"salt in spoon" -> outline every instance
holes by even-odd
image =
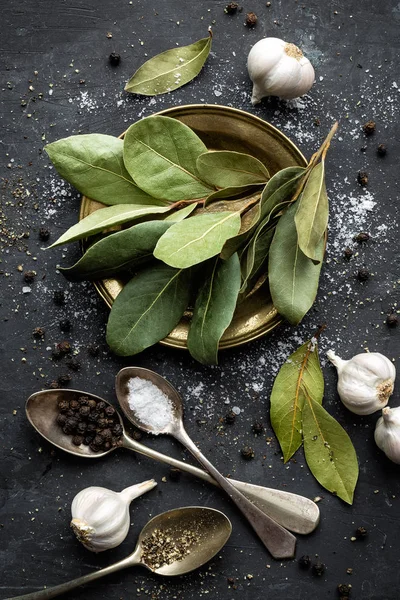
[[[200,567],[218,553],[229,539],[232,530],[232,526],[227,516],[223,513],[215,509],[203,507],[183,507],[162,513],[149,521],[141,531],[134,552],[124,559],[107,567],[59,585],[53,587],[11,598],[5,600],[48,600],[70,591],[80,586],[107,575],[128,567],[141,565],[155,573],[166,576],[173,576],[182,575]],[[181,557],[180,549],[188,538],[188,552]],[[171,553],[179,557],[171,561]],[[168,537],[172,542],[163,541]],[[159,544],[154,548],[154,540]],[[167,557],[167,543],[169,552]]]
[[[183,410],[181,398],[176,390],[168,381],[158,374],[150,370],[137,367],[126,367],[119,371],[116,378],[116,394],[121,407],[126,416],[140,429],[155,434],[169,434],[182,443],[219,484],[247,519],[272,556],[277,559],[292,558],[295,552],[296,538],[288,531],[254,505],[247,497],[234,487],[230,481],[224,477],[200,451],[188,435],[183,425]],[[134,400],[139,400],[142,393],[157,392],[153,399],[151,394],[145,407],[137,410],[139,404]],[[136,394],[130,390],[129,384],[135,379],[144,390]],[[162,418],[161,413],[165,411],[166,417]]]

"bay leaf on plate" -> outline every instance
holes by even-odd
[[[262,220],[279,204],[290,201],[300,183],[300,179],[304,176],[306,169],[302,167],[293,166],[295,167],[289,167],[277,172],[268,182],[262,193],[261,202],[261,214],[260,219]]]
[[[130,204],[122,204],[99,209],[89,215],[71,227],[56,241],[49,248],[55,247],[55,246],[84,238],[106,230],[112,227],[150,215],[162,214],[171,210],[169,206],[150,206]]]
[[[210,204],[214,202],[225,200],[234,201],[246,197],[259,191],[264,187],[264,184],[251,184],[253,185],[237,186],[230,186],[217,191],[213,192],[208,196],[204,202],[203,206],[206,207]]]
[[[188,349],[191,355],[202,364],[218,364],[218,347],[220,339],[232,320],[236,305],[240,284],[240,262],[237,254],[233,254],[228,260],[224,261],[218,257],[211,260],[205,273],[203,283],[200,287],[196,300],[187,340]]]
[[[220,253],[224,244],[228,238],[235,236],[239,230],[241,225],[240,212],[226,212],[212,213],[189,217],[183,221],[173,224],[159,240],[154,251],[154,256],[169,265],[178,268],[186,268],[204,261]]]
[[[236,252],[238,252],[246,242],[251,233],[257,225],[260,213],[260,204],[258,203],[244,213],[241,217],[241,224],[240,229],[237,235],[227,240],[224,245],[221,251],[221,258],[226,260]]]
[[[275,379],[270,399],[270,417],[272,426],[280,444],[283,454],[285,463],[289,460],[302,444],[302,416],[306,393],[315,402],[321,404],[324,391],[324,380],[319,361],[317,344],[311,341],[307,341],[288,357],[286,361],[281,367]]]
[[[323,160],[312,168],[304,188],[298,200],[295,221],[298,237],[298,243],[300,248],[305,255],[314,260],[318,260],[318,246],[325,233],[328,224],[329,208],[328,199],[326,191],[324,162]]]
[[[207,59],[210,52],[212,41],[212,36],[210,31],[209,37],[201,39],[194,43],[186,46],[173,48],[155,56],[144,63],[134,74],[127,83],[125,87],[125,91],[143,95],[157,95],[172,91],[182,86],[190,81],[198,75]]]
[[[324,239],[321,239],[316,255],[320,262],[316,264],[301,252],[297,242],[297,232],[294,218],[297,207],[294,202],[280,218],[277,224],[272,242],[270,247],[268,267],[270,292],[274,305],[280,314],[292,324],[297,325],[312,306],[317,293],[319,277],[324,253]]]
[[[206,197],[213,191],[212,187],[202,181],[197,171],[196,162],[199,155],[207,151],[206,147],[197,135],[188,126],[173,118],[161,116],[150,116],[135,123],[128,128],[124,138],[124,162],[127,170],[138,185],[149,194],[157,198],[172,201],[188,200]]]
[[[272,226],[271,228],[262,230],[262,232],[256,237],[254,236],[241,258],[242,272],[242,283],[240,291],[241,294],[247,294],[254,286],[261,276],[263,271],[268,275],[268,262],[267,262],[270,246],[276,229]]]
[[[113,233],[100,240],[89,247],[79,261],[71,267],[59,269],[68,279],[76,281],[89,280],[97,280],[116,276],[122,273],[131,273],[140,266],[153,259],[153,250],[158,240],[172,224],[164,220],[143,222],[121,231]]]
[[[335,419],[317,402],[306,393],[303,407],[302,422],[305,458],[312,473],[322,486],[349,504],[352,504],[359,471],[356,453],[353,445],[347,433]]]
[[[162,205],[166,203],[152,197],[138,187],[132,179],[125,167],[123,159],[123,141],[110,135],[96,134],[85,134],[65,138],[46,145],[45,149],[60,176],[69,182],[80,192],[90,198],[107,205],[124,204],[151,204]]]
[[[190,294],[190,270],[174,269],[162,263],[157,263],[140,272],[127,283],[115,300],[112,306],[107,326],[107,342],[113,352],[121,356],[128,356],[136,354],[159,341],[169,334],[179,322],[189,302]]]
[[[251,155],[232,151],[223,150],[221,151],[213,151],[207,152],[199,156],[197,160],[197,170],[202,180],[218,188],[223,188],[255,184],[266,183],[270,177],[267,168],[257,159]]]
[[[188,217],[196,208],[198,203],[194,202],[192,204],[188,204],[188,205],[180,209],[176,210],[172,212],[167,216],[165,217],[164,221],[168,221],[177,222],[181,221]]]

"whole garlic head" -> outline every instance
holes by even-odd
[[[71,508],[72,517],[71,526],[78,540],[88,549],[94,552],[101,552],[119,546],[128,534],[130,523],[129,506],[132,500],[150,490],[158,484],[153,479],[129,487],[118,493],[106,488],[91,486],[80,491],[73,500]]]
[[[294,99],[307,93],[314,83],[315,77],[314,69],[310,62],[296,45],[274,37],[269,37],[259,41],[252,47],[248,56],[247,66],[249,75],[253,83],[253,88],[251,101],[253,105],[259,103],[263,97],[274,95],[286,99]]]
[[[392,409],[387,407],[382,409],[382,415],[378,420],[376,425],[374,437],[377,445],[386,455],[390,460],[400,465],[400,407],[394,408]]]
[[[386,406],[393,391],[396,374],[395,368],[391,361],[382,354],[373,352],[359,354],[348,360],[343,360],[331,350],[326,353],[328,357],[338,370],[338,379],[337,390],[344,405],[352,412],[359,415],[369,415]]]

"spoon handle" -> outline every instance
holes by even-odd
[[[182,425],[179,429],[172,434],[182,443],[213,477],[236,505],[251,525],[265,546],[275,559],[293,558],[295,552],[296,538],[288,531],[254,505],[249,499],[232,485],[233,484],[221,474],[200,451],[188,435]]]
[[[235,480],[229,479],[230,483],[241,492],[263,512],[267,514],[284,527],[296,533],[303,534],[308,534],[315,530],[319,522],[320,512],[316,503],[304,496],[284,491]],[[206,472],[192,465],[163,454],[136,441],[125,434],[123,440],[124,447],[158,461],[172,466],[219,487],[219,483]]]
[[[138,561],[133,559],[133,555],[131,555],[126,558],[105,568],[92,572],[88,574],[53,587],[22,595],[6,599],[7,600],[48,600],[70,591],[78,587],[95,580],[122,569],[139,564]]]

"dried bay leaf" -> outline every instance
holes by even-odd
[[[347,433],[335,419],[318,403],[306,393],[302,416],[302,423],[305,458],[312,473],[322,486],[349,504],[352,504],[359,471],[356,453],[352,443]]]
[[[224,245],[221,251],[221,258],[226,260],[236,252],[240,251],[247,241],[252,232],[257,226],[260,213],[260,204],[258,203],[243,214],[241,218],[241,226],[237,235],[227,240]]]
[[[251,291],[256,283],[262,275],[264,270],[266,274],[265,280],[268,276],[267,267],[267,262],[270,246],[276,229],[272,227],[269,229],[265,229],[256,237],[254,236],[251,243],[241,257],[242,271],[242,285],[240,291],[241,295]]]
[[[259,160],[250,155],[232,151],[224,151],[213,151],[207,152],[199,156],[197,160],[197,169],[202,180],[218,188],[223,188],[263,183],[267,182],[270,177],[267,169]]]
[[[123,141],[112,136],[100,134],[87,134],[76,136],[71,136],[49,144],[44,147],[59,174],[80,192],[90,198],[107,205],[124,204],[145,204],[166,205],[162,201],[154,198],[139,188],[132,179],[125,167],[123,159]]]
[[[150,195],[160,199],[175,201],[205,198],[213,191],[212,187],[203,182],[199,176],[196,165],[197,158],[208,150],[200,138],[188,127],[176,119],[160,116],[151,116],[135,123],[128,128],[124,138],[124,161],[126,169],[137,184]]]
[[[188,205],[178,210],[176,210],[166,217],[165,217],[164,221],[168,221],[177,222],[184,220],[187,217],[196,209],[197,205],[198,204],[194,202],[194,203]]]
[[[121,356],[128,356],[136,354],[167,336],[179,322],[189,302],[190,294],[190,270],[174,269],[162,263],[158,263],[142,271],[130,280],[117,297],[112,306],[107,326],[107,342],[113,352]]]
[[[210,52],[212,41],[212,35],[210,30],[209,37],[201,39],[191,45],[180,47],[170,49],[146,61],[134,74],[127,83],[125,87],[125,91],[143,95],[157,95],[172,91],[182,86],[190,81],[198,75],[207,59]]]
[[[106,230],[112,227],[150,215],[162,214],[171,210],[169,206],[157,207],[159,206],[151,206],[122,204],[108,207],[97,210],[80,221],[71,227],[54,243],[49,248],[84,238]]]
[[[91,280],[113,277],[122,273],[129,273],[140,266],[153,259],[153,250],[158,240],[172,224],[165,221],[150,221],[138,224],[128,229],[114,233],[100,240],[91,246],[77,263],[71,267],[59,269],[67,278],[74,281]]]
[[[285,464],[301,446],[302,440],[302,415],[306,393],[315,402],[321,404],[324,391],[324,381],[319,361],[317,344],[309,341],[301,346],[293,353],[289,357],[280,369],[275,379],[270,400],[270,416],[272,426],[280,444],[284,457]]]
[[[196,301],[187,340],[188,349],[192,356],[202,364],[217,364],[219,342],[224,332],[232,320],[236,305],[240,284],[240,262],[237,254],[233,254],[226,262],[218,257],[211,261],[205,274],[204,282],[200,288]]]
[[[289,202],[296,191],[301,178],[305,175],[306,169],[302,167],[288,167],[276,173],[268,182],[262,193],[261,202],[261,214],[260,219],[262,220],[268,216],[275,207],[283,202]]]
[[[260,190],[264,187],[264,184],[251,184],[253,185],[235,186],[230,186],[217,191],[212,193],[208,196],[204,202],[203,206],[206,207],[210,204],[219,201],[225,200],[234,201],[248,196]]]
[[[320,261],[316,265],[311,259],[304,255],[298,246],[296,225],[294,219],[297,208],[296,204],[292,204],[278,221],[270,249],[268,266],[270,291],[273,302],[278,312],[292,324],[297,325],[312,306],[317,293],[319,277],[324,253],[324,239],[321,239],[316,255]]]
[[[298,204],[295,217],[295,221],[298,237],[298,243],[300,248],[305,255],[314,260],[318,260],[318,247],[321,240],[325,233],[328,224],[329,208],[328,200],[325,183],[325,173],[324,162],[323,160],[312,168],[304,188],[298,200]]]
[[[226,240],[236,235],[240,229],[241,221],[239,212],[226,212],[195,215],[172,225],[164,235],[159,240],[154,251],[154,256],[172,267],[181,268],[186,268],[204,261],[220,253]]]

